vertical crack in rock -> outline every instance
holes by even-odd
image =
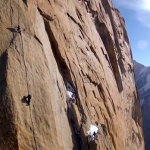
[[[39,12],[44,18],[45,19],[49,21],[53,21],[53,20],[52,16],[49,15],[44,12],[38,7],[39,8],[37,8]]]
[[[53,53],[59,69],[60,73],[64,79],[65,85],[68,80],[72,85],[74,88],[73,83],[73,81],[72,81],[69,69],[63,57],[61,56],[60,51],[58,47],[58,44],[52,31],[50,26],[49,22],[43,13],[40,13],[42,16],[44,20],[45,28],[47,34],[49,38],[50,43],[52,48]],[[82,126],[80,126],[80,130],[78,132],[75,125],[77,124],[77,120],[73,118],[72,120],[70,115],[71,113],[71,111],[70,113],[68,108],[68,116],[69,122],[71,122],[71,129],[73,129],[74,134],[75,132],[76,139],[78,142],[78,149],[80,150],[84,147],[82,143],[82,142],[85,137],[80,133],[79,135],[79,132],[81,132]],[[83,109],[78,96],[78,94],[76,91],[76,97],[78,102],[77,103],[78,110],[82,115],[86,115],[84,113],[84,109]],[[40,10],[39,12],[41,12]]]
[[[102,40],[106,50],[107,50],[107,51],[110,61],[111,62],[114,74],[118,88],[118,89],[120,93],[123,89],[122,81],[120,73],[118,66],[116,55],[114,48],[113,43],[107,28],[105,24],[100,22],[97,16],[95,20],[95,25],[98,32],[100,36],[100,37]]]
[[[99,59],[98,55],[94,49],[92,45],[89,46],[91,50],[101,65],[102,67],[102,64],[100,58]]]
[[[124,69],[123,59],[122,61],[123,58],[120,47],[119,45],[117,32],[115,27],[115,23],[113,19],[113,14],[112,16],[111,8],[107,0],[102,0],[102,3],[104,7],[106,13],[108,13],[112,26],[114,34],[116,47],[117,47],[117,51],[119,54],[118,62],[122,73],[123,75],[125,72],[125,67]]]
[[[34,34],[34,38],[38,41],[39,44],[43,45],[39,38],[35,35]]]
[[[24,4],[28,7],[27,2],[29,0],[23,0]]]
[[[67,15],[74,23],[78,25],[78,26],[83,32],[83,28],[80,23],[78,23],[68,12]]]

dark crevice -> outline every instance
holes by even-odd
[[[68,13],[67,14],[67,15],[74,23],[78,25],[78,26],[83,32],[83,29],[81,25]]]
[[[27,5],[28,0],[23,0],[23,2],[28,8],[28,3]]]
[[[45,19],[44,18],[45,29],[49,38],[50,44],[51,42],[52,51],[53,53],[58,66],[59,71],[63,78],[64,82],[67,88],[67,82],[69,82],[74,89],[78,89],[76,88],[75,87],[72,80],[70,70],[64,59],[61,55],[57,41],[51,29],[49,22]],[[75,147],[72,149],[77,150],[75,149],[82,150],[83,146],[82,144],[83,136],[81,136],[81,131],[78,131],[76,126],[75,125],[77,122],[77,120],[71,117],[73,116],[70,108],[68,108],[67,111],[68,112],[67,114],[71,129],[72,129],[74,134],[73,133],[72,137]],[[77,90],[75,90],[75,95],[77,102],[77,107],[79,112],[84,116],[83,111],[82,105],[80,103],[78,95]],[[74,136],[77,137],[75,139],[74,141]]]
[[[103,48],[101,46],[101,49],[104,56],[105,54]]]
[[[79,20],[83,22],[82,16],[78,9],[76,9],[76,13],[79,19]]]
[[[92,80],[90,76],[86,74],[87,79],[91,82],[89,83],[91,83],[96,86],[97,84],[97,82]]]
[[[98,99],[96,96],[96,94],[94,90],[92,91],[95,98]]]
[[[39,38],[35,35],[34,34],[34,38],[42,45],[43,45]]]
[[[52,7],[52,5],[50,1],[51,0],[48,0],[49,3]]]
[[[43,19],[44,18],[49,21],[53,21],[54,20],[52,16],[49,15],[44,12],[38,7],[37,8],[40,13],[42,17],[43,15]]]
[[[86,38],[90,40],[86,33],[85,31],[84,33],[84,30],[81,24],[76,21],[68,12],[67,15],[77,26],[78,26],[81,33],[84,39],[86,35]]]
[[[64,38],[67,42],[67,38],[65,34],[63,33]]]
[[[84,39],[79,35],[79,37],[82,41]]]
[[[63,78],[65,85],[66,85],[68,81],[74,89],[75,91],[75,96],[76,102],[70,106],[72,107],[67,109],[68,114],[68,118],[70,125],[70,126],[73,131],[72,137],[74,144],[74,150],[92,150],[92,146],[93,142],[92,141],[92,145],[90,141],[90,149],[88,146],[87,136],[86,136],[84,131],[82,127],[83,124],[86,124],[87,118],[82,105],[77,89],[78,89],[78,85],[76,83],[75,87],[72,79],[71,74],[74,75],[71,69],[70,68],[69,64],[67,64],[65,60],[62,56],[60,52],[59,46],[54,34],[51,28],[50,22],[45,18],[43,16],[44,21],[45,29],[49,39],[51,45],[52,51],[54,55],[55,60],[56,60],[59,71]],[[81,122],[79,124],[77,117],[77,113],[79,113],[79,114],[81,118]],[[79,25],[80,29],[83,30],[77,22],[69,15],[68,15],[75,23]],[[66,54],[67,60],[68,58]],[[73,139],[77,138],[76,139],[76,140]],[[77,110],[78,112],[76,112]]]
[[[102,64],[99,57],[98,56],[97,52],[95,50],[92,45],[89,46],[91,50],[92,51],[99,62],[101,64]]]
[[[109,65],[111,66],[111,64],[109,58],[107,54],[104,54],[105,57]]]
[[[123,72],[123,75],[126,71],[124,67],[124,65],[123,60],[124,60],[123,56],[120,56],[123,54],[121,54],[118,59],[118,63],[122,74]]]
[[[79,29],[81,33],[83,38],[85,39],[85,37],[83,31],[80,29]]]
[[[105,94],[105,92],[101,83],[97,85],[98,90],[101,97],[105,102],[106,100],[104,92]]]
[[[123,61],[122,58],[123,60],[123,55],[122,55],[120,46],[118,45],[120,45],[118,40],[118,36],[114,20],[113,21],[113,16],[111,11],[111,7],[108,2],[107,0],[102,0],[103,8],[104,6],[105,11],[109,16],[113,30],[115,39],[115,43],[117,48],[117,52],[118,52],[120,57],[118,59],[119,66],[121,70],[121,71],[123,75],[126,71],[124,67]]]
[[[68,110],[68,119],[71,123],[71,128],[73,128],[73,131],[76,137],[77,142],[78,144],[77,143],[78,147],[78,150],[82,150],[83,146],[82,133],[81,134],[82,123],[81,125],[79,121],[78,123],[77,117],[76,110],[74,106],[72,104],[71,108],[66,109]]]
[[[98,18],[98,16],[95,20],[95,25],[98,32],[108,54],[109,58],[109,60],[106,58],[108,61],[108,63],[110,59],[110,63],[112,67],[113,71],[115,77],[119,92],[121,92],[123,89],[122,81],[120,73],[118,66],[116,55],[114,48],[113,42],[109,33],[105,24],[100,22]]]
[[[57,85],[61,98],[62,96],[61,88],[60,88],[58,80],[57,81]]]

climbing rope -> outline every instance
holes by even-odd
[[[22,46],[21,48],[23,53],[23,59],[25,70],[26,77],[27,89],[28,95],[29,93],[29,86],[28,79],[27,68],[25,60],[24,48],[22,35],[20,31],[21,40]]]
[[[25,61],[24,48],[22,35],[21,30],[17,33],[19,33],[21,37],[21,41],[22,45],[21,47],[23,54],[23,60],[25,68],[26,78],[27,87],[28,95],[29,93],[29,86],[28,81],[27,68]],[[18,1],[18,25],[20,28],[20,18],[19,15],[20,17],[19,13],[20,15],[19,10],[19,0]]]
[[[29,105],[30,112],[30,116],[32,124],[33,130],[33,135],[36,148],[36,150],[38,150],[37,145],[36,138],[35,137],[35,133],[34,126],[31,113],[31,107]]]
[[[23,40],[21,32],[20,32],[22,47],[21,47],[23,54],[23,60],[25,69],[26,77],[27,89],[28,95],[29,93],[29,86],[28,79],[27,68],[25,60],[24,47]],[[35,137],[35,133],[34,126],[31,113],[31,108],[29,104],[30,116],[31,120],[33,129],[33,135],[36,148],[36,150],[38,150],[37,145],[36,138]]]
[[[23,59],[25,70],[26,78],[27,88],[28,96],[29,94],[29,86],[28,79],[27,68],[25,59],[24,48],[23,37],[21,31],[21,29],[18,33],[20,34],[21,40],[21,50],[23,55]],[[35,136],[35,132],[33,120],[32,121],[31,109],[30,105],[29,104],[30,116],[31,122],[32,122],[33,134],[35,145],[35,149],[38,150],[37,145],[36,139]],[[18,1],[18,27],[21,27],[19,26],[20,24],[19,21],[20,23],[19,12],[19,0]]]
[[[18,26],[19,24],[19,0],[18,1]]]

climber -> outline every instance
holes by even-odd
[[[88,133],[88,136],[90,136],[93,142],[94,141],[95,141],[97,137],[98,127],[94,125],[92,125],[91,124],[90,129],[87,133]]]
[[[25,100],[28,106],[30,105],[31,97],[31,95],[29,93],[28,96],[25,96]]]
[[[71,104],[74,103],[75,103],[75,94],[69,91],[67,91],[67,103],[69,108],[71,108]]]
[[[92,139],[93,141],[97,139],[97,134],[94,130],[93,136],[92,134]]]
[[[76,100],[75,97],[75,90],[71,84],[67,81],[66,84],[67,82],[66,87],[67,85],[67,90],[66,101],[68,105],[69,108],[71,108],[73,102],[74,104]]]
[[[92,136],[91,134],[91,138],[93,142],[94,141],[97,139],[97,135],[95,131],[94,132]]]
[[[20,33],[21,31],[20,25],[18,25],[18,26],[14,28],[14,32],[16,32]]]

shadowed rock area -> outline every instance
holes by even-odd
[[[117,9],[116,10],[110,0],[47,0],[43,1],[39,0],[1,0],[0,3],[0,97],[1,104],[0,109],[0,150],[144,150],[142,123],[140,105],[135,83],[131,50],[125,26],[125,22]],[[94,125],[99,129],[93,141],[88,135],[90,125]],[[29,107],[26,103],[25,98],[29,93],[32,96]]]

